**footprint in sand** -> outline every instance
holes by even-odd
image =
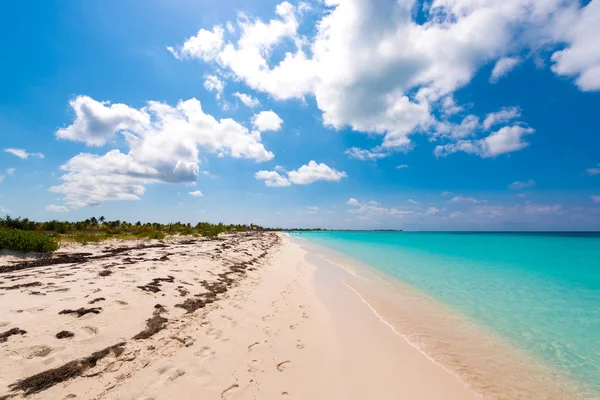
[[[282,362],[281,361],[278,365],[277,363],[277,370],[281,372],[283,372],[284,371],[286,367],[290,362],[291,361],[287,360]]]
[[[249,363],[248,368],[248,372],[252,373],[257,372],[262,364],[259,360],[253,360]]]
[[[297,346],[296,344],[297,349],[301,350],[304,349],[305,345],[304,344],[301,340],[297,340]]]
[[[233,397],[238,390],[239,386],[238,384],[232,384],[229,388],[225,389],[221,394],[221,399],[229,399]]]
[[[298,326],[298,324],[292,324],[294,325],[290,325],[289,327],[291,330],[295,330]]]
[[[0,327],[2,327],[6,326],[10,324],[9,322],[1,321],[0,322]]]
[[[193,354],[201,359],[201,361],[205,361],[213,357],[213,356],[217,353],[209,347],[208,346],[204,346]]]
[[[248,350],[249,352],[253,350],[255,347],[256,346],[260,345],[260,343],[258,342],[254,342],[254,343],[248,346]]]
[[[48,356],[54,349],[51,347],[43,345],[35,345],[37,346],[33,346],[23,349],[25,354],[23,355],[27,359],[31,359],[35,357],[43,358],[44,357]]]
[[[211,327],[206,330],[207,337],[208,336],[213,339],[218,340],[220,340],[222,337],[223,332],[220,330]]]
[[[85,334],[89,336],[93,336],[97,335],[98,331],[98,328],[91,326],[85,326],[81,328],[81,331]]]

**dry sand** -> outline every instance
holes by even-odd
[[[45,260],[0,255],[0,395],[45,399],[292,399],[472,399],[476,397],[459,380],[418,352],[380,320],[366,304],[344,284],[344,273],[334,267],[308,263],[305,251],[282,235],[273,233],[224,235],[218,240],[173,238],[163,241],[107,242],[97,245],[71,245],[61,249],[51,266]]]

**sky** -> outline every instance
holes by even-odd
[[[132,221],[253,223],[275,227],[432,230],[600,230],[600,0],[363,0],[251,1],[230,0],[32,1],[7,0],[0,17],[3,57],[0,67],[0,213],[36,219],[80,220],[93,216]]]

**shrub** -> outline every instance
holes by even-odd
[[[158,231],[150,231],[146,232],[142,232],[137,235],[139,238],[158,239],[160,240],[165,238],[166,234],[162,232]]]
[[[25,231],[9,228],[0,228],[0,249],[6,249],[24,252],[30,252],[30,251],[46,253],[56,251],[59,247],[57,241],[45,234],[33,231]]]

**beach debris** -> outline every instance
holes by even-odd
[[[96,298],[88,302],[88,304],[94,304],[101,301],[103,301],[107,300],[103,297],[98,297],[100,298]]]
[[[124,351],[125,342],[121,342],[94,353],[89,356],[69,362],[57,368],[48,370],[18,381],[8,386],[12,392],[23,391],[25,396],[43,391],[57,384],[82,375],[87,370],[96,366],[99,360],[111,355],[118,358]]]
[[[74,336],[74,333],[69,331],[64,330],[59,332],[55,335],[57,339],[70,338]]]
[[[100,307],[84,308],[83,307],[76,310],[67,309],[59,312],[59,315],[68,314],[77,314],[78,319],[79,318],[89,313],[99,314],[102,310],[102,308]]]
[[[13,328],[9,330],[2,333],[0,333],[0,343],[2,343],[7,342],[7,341],[10,336],[17,335],[23,335],[27,333],[27,332],[21,329],[17,328]]]
[[[152,336],[165,328],[168,321],[168,319],[161,316],[161,313],[166,312],[166,310],[161,304],[156,304],[154,308],[153,316],[146,321],[146,328],[132,338],[136,340],[146,339]]]
[[[42,283],[38,281],[34,282],[33,282],[22,284],[13,285],[13,286],[0,287],[0,290],[15,290],[23,288],[35,287],[43,285],[42,284]]]
[[[105,277],[110,275],[114,272],[110,271],[112,270],[106,269],[102,271],[98,274],[101,277]]]
[[[172,276],[170,275],[166,278],[154,278],[151,282],[147,284],[142,286],[138,286],[138,288],[143,290],[147,292],[156,293],[161,291],[160,286],[161,288],[161,282],[174,283],[174,279],[176,279]]]

